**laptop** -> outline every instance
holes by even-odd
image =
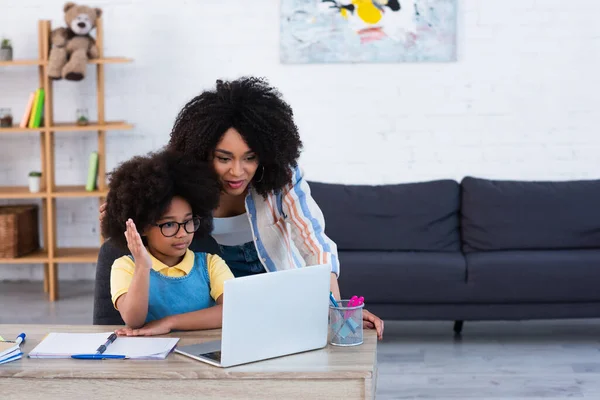
[[[330,265],[317,265],[232,279],[224,282],[223,322],[221,340],[192,345],[177,347],[175,352],[218,367],[228,367],[326,347],[327,342],[330,282]]]

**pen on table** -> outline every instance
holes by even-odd
[[[97,353],[95,354],[102,354],[106,351],[107,347],[117,339],[117,337],[116,333],[112,333],[108,338],[106,342],[97,349]]]
[[[98,360],[107,359],[124,359],[127,357],[124,355],[114,355],[94,354],[75,354],[77,355],[72,355],[71,358],[76,359],[100,359]]]
[[[21,344],[25,341],[26,335],[25,333],[20,333],[14,341],[7,341],[5,342],[14,343],[19,345]]]
[[[124,359],[127,357],[124,355],[105,355],[103,354],[106,350],[108,346],[116,340],[117,336],[114,332],[107,339],[107,341],[98,348],[96,354],[80,354],[72,355],[71,358],[78,359]]]
[[[342,310],[339,310],[340,314],[344,320],[346,325],[349,327],[352,332],[352,333],[356,333],[356,331],[349,319],[346,319]],[[339,306],[332,293],[331,291],[330,294],[330,300],[334,307],[338,308]]]
[[[25,341],[26,335],[25,333],[22,333],[18,335],[15,341],[15,343],[17,343],[19,345]]]

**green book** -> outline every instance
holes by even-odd
[[[86,187],[85,186],[86,191],[93,191],[96,189],[96,185],[98,168],[98,161],[99,161],[97,152],[92,152],[90,155],[88,173]]]
[[[42,89],[40,88],[35,91],[34,99],[29,117],[27,127],[30,128],[34,128],[35,114],[38,107],[37,105],[38,105],[40,98],[40,94]]]
[[[40,125],[41,120],[43,112],[44,102],[45,93],[43,89],[39,88],[39,100],[36,104],[35,117],[34,116],[33,127],[37,129]]]

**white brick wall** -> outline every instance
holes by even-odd
[[[108,133],[108,169],[133,155],[163,146],[177,111],[191,97],[214,83],[215,79],[254,74],[264,76],[279,87],[294,108],[306,147],[301,160],[311,179],[331,182],[380,184],[446,178],[460,179],[467,174],[493,178],[536,179],[599,178],[600,126],[600,25],[597,21],[600,5],[596,0],[459,0],[458,41],[458,62],[443,64],[282,65],[279,61],[279,1],[275,0],[170,0],[100,0],[85,3],[104,9],[106,55],[134,57],[133,65],[108,65],[106,73],[106,111],[108,119],[127,119],[137,126],[133,131]],[[62,0],[0,0],[0,34],[13,38],[16,58],[34,58],[37,53],[37,19],[51,19],[54,26],[62,23]],[[98,244],[96,200],[58,200],[59,244],[63,246],[92,246]],[[40,148],[35,134],[1,135],[0,140],[0,185],[24,184],[27,171],[36,167]],[[57,182],[62,183],[82,183],[86,174],[88,153],[96,147],[93,133],[61,133],[57,139]],[[0,107],[9,106],[19,119],[29,94],[37,85],[35,68],[1,68],[0,73]],[[92,116],[96,112],[94,78],[78,83],[60,82],[55,85],[55,120],[70,120],[77,107],[86,106]],[[0,265],[0,279],[41,279],[41,266]],[[93,278],[93,265],[60,265],[60,279]]]

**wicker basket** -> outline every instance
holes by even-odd
[[[39,248],[38,211],[38,205],[20,205],[0,206],[0,258],[16,258],[27,254]]]

